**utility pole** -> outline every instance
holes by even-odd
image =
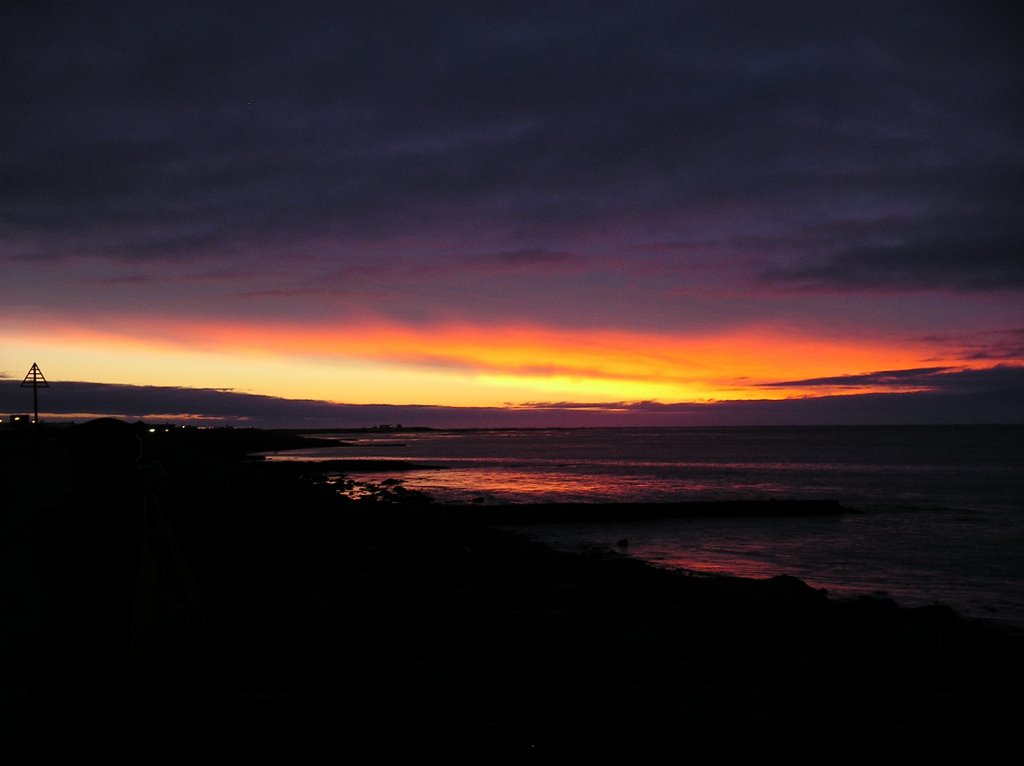
[[[35,361],[20,386],[33,388],[33,399],[34,413],[32,423],[37,425],[39,420],[38,411],[38,388],[47,388],[49,385]]]

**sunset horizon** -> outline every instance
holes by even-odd
[[[1024,640],[1024,15],[1014,4],[888,0],[622,0],[102,1],[35,0],[0,4],[0,534],[4,615],[0,736],[10,763],[72,763],[91,750],[108,762],[339,763],[661,763],[709,753],[740,761],[1003,763],[1018,760]]]
[[[871,397],[902,397],[910,421],[960,420],[1020,421],[1024,346],[1024,280],[1019,58],[1010,14],[949,9],[786,5],[779,9],[660,2],[632,11],[609,4],[509,10],[398,3],[331,12],[302,4],[288,10],[257,3],[242,14],[200,5],[181,13],[143,4],[127,14],[103,7],[67,12],[24,6],[4,13],[5,182],[0,190],[0,257],[5,285],[0,317],[0,377],[16,386],[34,360],[55,381],[205,391],[354,406],[434,407],[514,413],[602,411],[611,420],[650,402],[645,422],[678,423],[686,406],[699,408],[701,422],[724,403],[776,408],[769,420],[893,421],[899,408],[858,410]],[[192,407],[155,401],[145,414],[217,419],[199,392]],[[85,412],[52,389],[50,419]],[[9,411],[23,410],[13,389],[0,402]]]

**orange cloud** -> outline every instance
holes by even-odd
[[[88,328],[51,325],[46,335],[87,350],[96,361],[110,355],[123,357],[129,370],[131,359],[167,359],[181,354],[179,367],[194,366],[194,377],[201,373],[201,365],[217,359],[222,378],[236,370],[244,380],[225,380],[222,384],[257,392],[283,396],[359,402],[499,404],[527,400],[623,401],[652,400],[664,402],[783,398],[811,395],[805,386],[763,388],[760,384],[918,367],[928,358],[933,366],[940,351],[925,342],[910,344],[859,338],[822,338],[783,327],[758,326],[714,334],[692,335],[558,329],[530,325],[476,326],[461,324],[410,326],[371,320],[339,326],[191,320],[174,318],[120,321],[110,318]],[[816,387],[813,396],[843,392],[837,388]],[[880,384],[877,388],[861,388],[859,392],[904,390]],[[938,362],[964,368],[962,358]],[[123,382],[156,383],[147,379],[119,379]],[[97,379],[84,373],[75,373],[79,379]]]

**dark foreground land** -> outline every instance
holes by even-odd
[[[880,757],[911,762],[1017,761],[1024,661],[1022,637],[997,627],[960,619],[945,607],[902,609],[884,599],[838,602],[790,577],[753,581],[662,571],[617,554],[563,554],[474,520],[470,511],[399,499],[386,489],[362,502],[344,501],[313,466],[245,461],[246,452],[298,445],[289,434],[201,432],[148,436],[141,487],[168,525],[144,522],[142,556],[119,557],[116,550],[139,531],[124,536],[100,520],[121,502],[121,494],[54,476],[82,458],[61,433],[0,440],[8,496],[4,519],[5,578],[6,631],[2,666],[5,763],[46,762],[95,754],[107,762],[205,760],[281,763],[405,762],[428,753],[463,762],[639,762],[778,753],[794,761]],[[102,596],[126,573],[137,584],[124,602]],[[128,561],[104,570],[99,561]]]

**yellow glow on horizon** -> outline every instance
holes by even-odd
[[[684,387],[650,381],[587,377],[575,377],[564,375],[540,376],[482,374],[477,378],[482,385],[524,388],[566,401],[616,401],[658,400],[663,401],[683,401],[692,399],[695,393],[688,395]]]
[[[170,319],[140,321],[109,318],[86,329],[53,323],[43,329],[28,326],[2,336],[5,368],[13,378],[21,371],[9,369],[15,359],[25,367],[37,360],[50,379],[201,388],[223,388],[245,393],[351,403],[428,404],[460,406],[499,406],[530,401],[633,401],[686,402],[738,399],[774,399],[850,392],[850,388],[761,387],[757,384],[928,366],[965,366],[961,360],[937,360],[934,349],[879,340],[819,338],[781,327],[746,328],[712,335],[678,335],[615,331],[585,331],[526,326],[484,327],[452,324],[418,328],[376,321],[335,327]],[[892,391],[893,387],[879,386],[869,390]]]
[[[460,404],[483,406],[492,404],[495,392],[480,388],[464,376],[353,359],[336,359],[332,363],[278,355],[191,350],[174,345],[142,345],[109,337],[85,339],[78,335],[72,343],[48,339],[4,342],[6,358],[36,358],[52,383],[64,380],[194,388],[229,389],[235,392],[265,395],[294,399],[310,399],[360,404],[391,403]],[[499,394],[516,397],[517,391],[503,390]],[[14,378],[17,370],[7,370]]]

